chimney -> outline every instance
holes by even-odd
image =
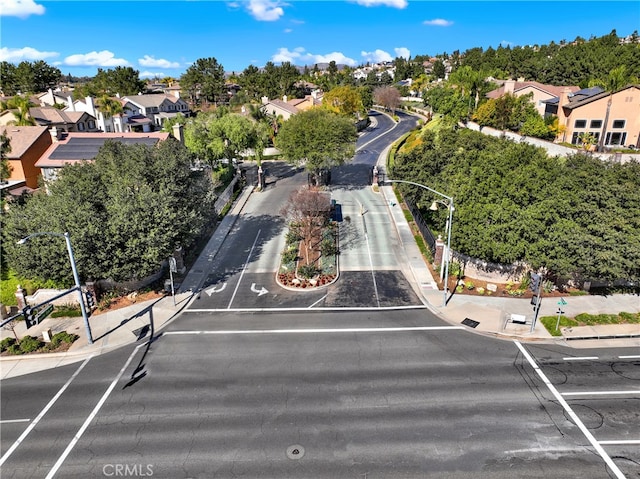
[[[569,100],[571,93],[571,89],[568,87],[564,87],[559,97],[558,106],[557,110],[558,124],[566,126],[568,125],[569,119],[565,112],[564,106],[569,104],[570,100]],[[563,137],[566,133],[562,133]],[[560,139],[564,141],[564,138]]]
[[[513,94],[515,89],[515,82],[513,79],[509,79],[505,81],[504,86],[504,93],[507,94]]]
[[[183,127],[183,125],[177,123],[175,124],[174,124],[172,128],[173,130],[173,135],[180,143],[184,144]]]
[[[91,96],[87,96],[85,100],[86,104],[89,109],[89,113],[93,116],[97,118],[96,112],[94,104],[93,99]]]
[[[269,100],[267,96],[262,96],[264,97],[261,97],[262,104],[265,105],[269,102]]]
[[[75,105],[74,105],[72,96],[68,96],[67,99],[68,107],[68,111],[76,111],[75,109]]]
[[[49,130],[53,143],[58,142],[59,138],[59,134],[58,130],[56,126],[54,126]]]
[[[287,100],[287,95],[283,95],[283,102],[285,102],[286,104]]]

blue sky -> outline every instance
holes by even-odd
[[[12,62],[43,60],[57,67],[65,74],[94,76],[99,67],[131,66],[140,72],[141,77],[165,76],[178,77],[198,58],[215,57],[227,72],[240,72],[249,65],[262,66],[269,61],[276,63],[287,61],[300,65],[332,61],[355,66],[402,56],[431,55],[476,47],[521,46],[573,40],[578,36],[588,39],[605,35],[615,29],[620,37],[640,29],[640,2],[633,0],[619,2],[605,1],[482,1],[346,0],[316,1],[246,0],[224,1],[181,0],[175,1],[142,0],[108,1],[70,0],[66,1],[0,0],[0,60]]]

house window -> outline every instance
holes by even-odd
[[[95,129],[95,122],[93,120],[89,120],[88,125],[90,130],[91,129]]]
[[[85,129],[84,123],[78,123],[77,125],[78,131],[84,131]]]
[[[614,146],[619,145],[624,145],[626,141],[626,132],[608,132],[606,135],[606,139],[605,144]]]
[[[602,120],[591,120],[590,123],[590,128],[602,128]]]
[[[612,128],[617,129],[621,129],[625,127],[625,120],[614,120],[612,126]]]
[[[587,121],[585,120],[576,120],[574,126],[576,128],[586,128],[586,125]]]

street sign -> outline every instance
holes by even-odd
[[[169,261],[170,271],[172,273],[177,273],[177,263],[175,257],[169,257]]]
[[[560,300],[556,303],[559,305],[563,306],[569,304],[563,299],[565,298],[560,298]]]

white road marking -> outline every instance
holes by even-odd
[[[252,254],[255,248],[258,239],[261,232],[259,229],[258,231],[244,265],[237,283],[232,296],[228,305],[227,309],[230,309],[243,277],[245,273]]]
[[[323,300],[329,295],[327,294],[325,294],[325,295],[313,303],[309,306],[308,307],[308,308],[312,308],[317,304]]]
[[[132,359],[141,347],[146,346],[147,342],[135,348],[125,363],[116,377],[112,382],[97,404],[89,415],[72,440],[47,475],[45,479],[52,479],[58,470],[88,427],[95,417],[111,393],[129,365]]]
[[[5,420],[0,420],[0,424],[17,423],[24,422],[28,422],[32,419],[26,418],[28,419],[23,419]]]
[[[640,444],[640,440],[611,440],[609,441],[599,441],[599,444],[608,445],[631,445]]]
[[[214,286],[206,290],[205,291],[205,292],[209,297],[214,293],[222,292],[226,287],[227,283],[225,282],[224,282],[221,287],[218,288]]]
[[[451,330],[464,330],[465,328],[461,326],[437,326],[433,327],[393,327],[371,328],[319,328],[297,329],[276,329],[266,330],[262,329],[250,330],[222,330],[200,331],[172,331],[163,333],[163,336],[172,335],[233,335],[256,334],[298,334],[321,333],[364,333],[371,332],[375,333],[384,332],[432,331]]]
[[[627,356],[618,356],[619,359],[640,359],[640,355],[629,355]]]
[[[574,396],[607,395],[633,395],[637,394],[640,395],[640,390],[625,390],[621,391],[597,391],[575,392],[570,392],[562,393],[563,396]]]
[[[38,415],[0,459],[0,467],[5,462],[14,451],[22,442],[31,431],[54,404],[86,365],[93,356],[90,356],[85,360],[68,380]]]
[[[603,459],[617,479],[626,479],[624,475],[610,457],[583,423],[558,391],[549,380],[526,349],[522,345],[519,341],[515,340],[514,342],[525,358],[557,400],[594,448]]]
[[[252,313],[259,312],[298,312],[302,311],[309,312],[309,307],[277,308],[244,308],[210,309],[187,309],[182,312],[185,313],[192,313],[243,312],[248,312]],[[427,309],[427,306],[423,305],[413,305],[409,306],[399,306],[363,307],[346,307],[342,308],[328,307],[313,308],[313,311],[321,311],[325,312],[330,311],[338,312],[353,311],[382,311],[386,310],[390,311],[399,310]]]
[[[597,360],[600,358],[596,356],[586,356],[584,357],[564,357],[563,360],[567,361],[571,361],[590,360]]]

